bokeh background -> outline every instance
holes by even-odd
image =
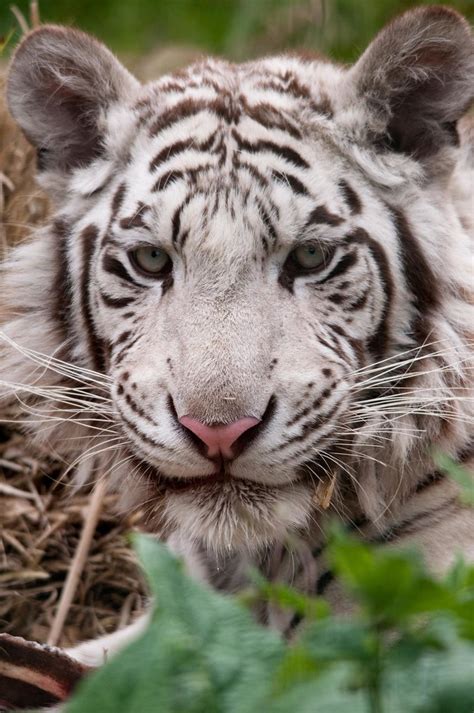
[[[266,54],[290,48],[305,48],[316,50],[337,60],[347,62],[356,58],[376,32],[393,16],[409,8],[423,3],[410,0],[39,0],[40,20],[74,25],[95,34],[133,65],[138,57],[159,51],[163,56],[163,68],[184,62],[195,54],[208,53],[223,55],[235,60]],[[11,48],[15,43],[15,36],[18,32],[18,23],[11,11],[9,0],[0,0],[0,34]],[[474,0],[454,0],[446,4],[465,14],[470,20],[474,21]],[[27,18],[29,14],[29,0],[17,0],[16,6]]]

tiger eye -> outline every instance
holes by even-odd
[[[300,246],[293,251],[292,256],[295,262],[301,267],[306,270],[314,270],[324,265],[326,257],[325,251],[316,243],[309,243]]]
[[[159,248],[154,246],[142,246],[131,253],[132,262],[144,273],[156,277],[165,274],[171,266],[171,258],[166,252]]]

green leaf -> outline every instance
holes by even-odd
[[[251,603],[260,599],[276,604],[282,608],[291,610],[307,620],[311,621],[326,618],[330,613],[330,608],[328,602],[321,597],[310,597],[285,584],[270,582],[263,577],[260,572],[254,570],[249,574],[258,591],[248,597]]]
[[[354,684],[353,668],[344,663],[339,663],[325,670],[323,674],[312,679],[302,680],[275,696],[264,708],[256,709],[254,713],[304,713],[370,713],[365,692]]]
[[[459,561],[441,582],[427,574],[420,559],[411,553],[382,550],[354,540],[338,529],[331,535],[330,558],[342,578],[355,591],[361,610],[345,617],[332,616],[324,609],[325,617],[308,622],[295,644],[285,643],[275,634],[258,626],[238,600],[211,590],[187,577],[180,562],[152,538],[139,537],[135,544],[149,579],[156,604],[148,631],[101,670],[83,682],[73,700],[66,706],[67,713],[256,713],[376,713],[424,713],[449,710],[464,713],[474,699],[471,681],[474,667],[474,646],[467,640],[472,635],[473,569]],[[271,584],[259,578],[259,586],[266,598],[275,603],[315,614],[316,599],[308,598],[285,586]]]
[[[181,564],[172,557],[164,546],[147,537],[139,537],[135,544],[150,581],[150,585],[158,603],[154,611],[151,625],[143,636],[82,684],[77,696],[67,707],[67,713],[118,713],[139,713],[159,709],[160,713],[198,713],[224,711],[231,713],[249,713],[261,709],[262,701],[269,695],[274,671],[283,657],[284,645],[277,635],[256,625],[248,612],[231,598],[220,595],[193,581],[185,575]]]
[[[456,564],[456,573],[443,580],[438,581],[427,572],[420,557],[416,552],[371,546],[351,538],[339,528],[333,528],[331,535],[329,549],[329,558],[333,567],[342,580],[353,593],[366,616],[383,629],[403,625],[416,615],[447,611],[459,617],[467,627],[466,615],[468,607],[474,602],[472,584],[473,568],[466,568],[462,570],[460,564]]]
[[[474,481],[472,474],[447,455],[439,452],[435,452],[433,457],[437,467],[458,483],[461,486],[460,499],[465,505],[474,506]]]

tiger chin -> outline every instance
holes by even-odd
[[[99,41],[77,30],[47,25],[28,34],[14,54],[9,70],[7,97],[11,113],[38,153],[38,179],[55,204],[55,216],[26,243],[14,249],[2,268],[0,372],[2,402],[18,414],[33,437],[78,465],[75,476],[78,486],[92,476],[89,462],[121,494],[123,510],[141,510],[145,527],[166,540],[195,576],[232,593],[246,585],[249,566],[259,567],[264,575],[328,597],[337,610],[347,604],[324,559],[324,525],[335,516],[368,541],[396,545],[417,544],[432,569],[442,573],[458,554],[474,557],[471,513],[459,501],[456,485],[435,468],[433,451],[445,452],[469,469],[472,462],[473,424],[472,159],[472,124],[466,113],[474,98],[473,38],[466,20],[452,9],[434,6],[411,10],[385,27],[351,68],[316,58],[283,55],[237,65],[211,58],[142,86]],[[76,651],[77,657],[100,662],[104,649],[118,649],[145,625],[141,623]],[[291,637],[293,623],[270,609],[261,618]]]

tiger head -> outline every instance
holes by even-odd
[[[56,448],[78,449],[73,425],[91,435],[87,453],[111,456],[116,487],[145,509],[147,521],[160,533],[179,532],[216,550],[255,549],[308,527],[327,506],[344,512],[353,506],[375,516],[412,489],[433,443],[450,451],[468,441],[466,403],[451,398],[455,385],[467,384],[469,305],[468,236],[454,201],[452,182],[464,154],[458,145],[457,123],[473,99],[474,69],[471,35],[467,24],[454,10],[420,7],[400,17],[383,30],[351,69],[319,59],[284,56],[236,65],[212,58],[143,86],[96,39],[75,30],[46,25],[27,36],[12,59],[7,90],[11,112],[29,140],[37,147],[40,180],[55,202],[56,218],[27,244],[14,251],[4,270],[8,311],[15,314],[5,322],[1,375],[29,395],[34,412],[68,414],[50,425],[46,435]],[[32,369],[32,354],[46,355],[46,361]]]

